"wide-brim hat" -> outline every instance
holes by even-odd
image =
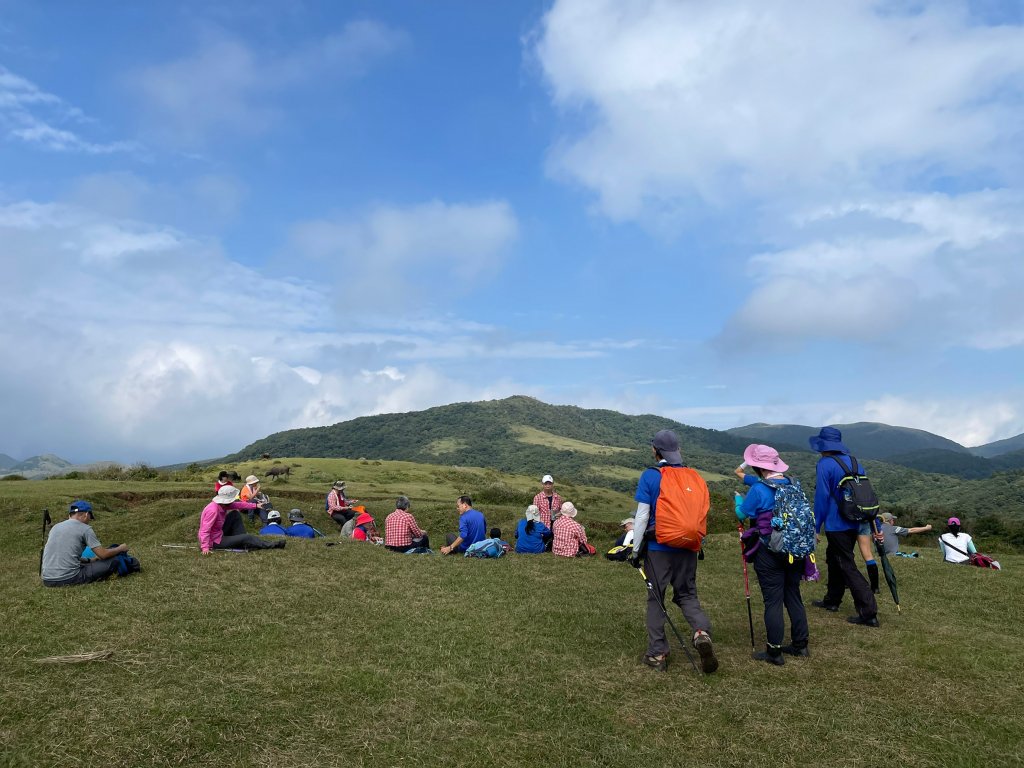
[[[212,500],[219,504],[229,504],[235,501],[239,498],[239,490],[231,485],[223,485]]]
[[[681,464],[682,460],[679,445],[678,436],[671,430],[662,430],[657,432],[651,442],[651,444],[658,452],[662,458],[670,464]]]
[[[305,521],[303,513],[298,509],[293,509],[289,512],[288,519],[293,522],[303,522]]]
[[[356,524],[361,525],[374,522],[374,518],[368,513],[364,512],[356,518]]]
[[[540,517],[539,508],[535,505],[530,504],[525,511],[525,516],[526,520],[536,522],[540,521]]]
[[[250,475],[245,478],[245,483],[249,485],[256,484],[260,482],[259,478],[254,475]]]
[[[789,466],[781,460],[777,450],[768,445],[758,444],[750,444],[744,451],[743,456],[744,462],[749,466],[775,472],[784,472],[788,470]]]
[[[578,511],[572,502],[565,501],[561,506],[560,511],[561,516],[573,518],[577,515]]]
[[[345,481],[339,481],[334,482],[332,486],[333,490],[343,490],[346,486]]]
[[[834,451],[842,453],[849,453],[847,447],[843,444],[841,431],[833,427],[823,427],[817,435],[809,438],[809,444],[812,450],[816,452],[821,452]]]
[[[628,524],[635,524],[635,517],[629,517],[622,520],[619,525],[620,527],[624,527]]]

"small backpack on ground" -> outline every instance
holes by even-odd
[[[490,538],[475,543],[468,548],[465,553],[465,557],[488,558],[498,558],[505,555],[505,550],[500,539]]]
[[[872,520],[879,514],[879,502],[868,478],[864,474],[857,472],[858,463],[855,457],[849,456],[851,467],[847,468],[837,455],[830,456],[844,470],[844,475],[840,480],[837,487],[839,494],[837,501],[840,515],[851,522],[867,522]]]
[[[618,545],[611,548],[605,555],[606,558],[613,561],[625,561],[633,551],[633,547],[631,546]]]
[[[655,467],[661,474],[660,488],[655,510],[655,540],[660,544],[696,551],[700,550],[707,531],[707,517],[710,506],[709,490],[704,480],[692,467],[666,466]]]
[[[120,553],[113,558],[114,564],[114,569],[119,577],[123,577],[141,571],[141,565],[138,559],[127,553]]]
[[[775,484],[762,480],[762,482],[773,490],[775,503],[771,536],[762,538],[770,552],[788,554],[790,562],[798,558],[806,557],[814,552],[816,543],[814,514],[799,481],[793,477],[788,484]],[[780,521],[776,527],[776,520]]]

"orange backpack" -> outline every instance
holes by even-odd
[[[660,489],[655,510],[655,535],[657,543],[699,552],[707,530],[707,517],[710,506],[709,490],[703,478],[692,467],[662,466],[657,468],[661,475]]]

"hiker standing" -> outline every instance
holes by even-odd
[[[415,548],[429,549],[429,541],[427,532],[421,529],[415,518],[410,511],[411,503],[407,496],[402,495],[397,498],[395,511],[387,515],[385,519],[385,529],[384,546],[390,550],[402,553]]]
[[[255,549],[284,548],[286,541],[267,542],[254,535],[245,533],[238,511],[255,508],[255,504],[239,501],[239,492],[234,486],[224,485],[201,513],[198,536],[201,551],[203,555],[210,555],[213,549],[229,549],[236,548]]]
[[[340,480],[333,483],[332,488],[326,499],[327,513],[339,526],[343,528],[347,522],[353,518],[355,513],[352,508],[352,504],[346,497],[345,492],[346,482]]]
[[[526,509],[524,518],[518,522],[515,534],[516,541],[515,552],[523,554],[539,554],[545,551],[547,542],[551,537],[551,530],[541,522],[539,510],[536,505],[531,504]]]
[[[572,502],[567,501],[562,503],[560,516],[553,522],[552,554],[563,557],[582,557],[594,554],[588,542],[584,527],[575,520],[578,512]]]
[[[459,515],[459,534],[447,534],[447,545],[440,548],[441,554],[464,553],[468,547],[477,542],[487,538],[487,527],[484,515],[472,507],[472,498],[468,495],[463,495],[458,498],[456,505]]]
[[[917,552],[907,553],[900,551],[900,538],[915,534],[933,531],[932,524],[909,528],[896,525],[897,516],[886,511],[879,516],[882,522],[881,531],[884,538],[884,550],[887,555],[893,555],[905,557],[917,557]]]
[[[754,481],[744,499],[741,512],[751,525],[743,535],[745,559],[753,564],[763,596],[766,633],[766,651],[753,653],[753,658],[777,665],[784,665],[783,652],[798,656],[809,656],[808,645],[809,631],[806,613],[800,593],[800,582],[804,572],[804,558],[791,558],[787,553],[771,551],[767,543],[772,535],[776,513],[776,487],[792,484],[783,474],[789,467],[783,462],[774,448],[766,445],[751,444],[746,449],[743,456],[745,464],[752,469]],[[789,615],[792,643],[784,647],[785,626],[783,615],[783,605]],[[810,539],[809,516],[807,534]],[[777,526],[781,530],[781,520]]]
[[[107,579],[117,571],[117,556],[128,551],[128,546],[123,544],[108,548],[103,547],[88,521],[95,519],[91,503],[84,500],[76,500],[69,506],[68,519],[53,526],[50,530],[43,552],[41,574],[43,584],[48,587],[58,587],[84,584]],[[82,555],[86,548],[90,548],[96,560],[83,562]]]
[[[824,529],[827,542],[826,557],[828,580],[826,593],[822,600],[811,602],[815,606],[834,613],[838,610],[846,589],[850,588],[857,614],[848,618],[850,623],[878,628],[877,606],[872,589],[857,567],[854,557],[854,548],[857,543],[860,523],[849,520],[841,515],[839,509],[840,481],[851,472],[864,476],[864,468],[850,453],[842,441],[841,431],[832,427],[823,427],[817,435],[809,438],[810,447],[821,455],[817,463],[814,508],[816,530],[818,534]]]
[[[683,465],[677,435],[669,429],[657,432],[651,444],[657,466],[644,470],[640,477],[635,497],[638,504],[635,515],[634,550],[628,561],[636,567],[643,566],[653,588],[648,590],[646,621],[648,648],[643,660],[646,665],[663,671],[667,669],[669,647],[665,633],[664,593],[668,585],[673,587],[673,601],[681,610],[694,632],[693,643],[699,654],[703,672],[712,673],[718,668],[711,637],[711,623],[700,604],[696,588],[696,575],[700,540],[687,543],[687,547],[680,546],[680,538],[668,536],[668,523],[674,522],[674,510],[685,507],[704,511],[693,527],[701,540],[706,530],[706,517],[710,502],[707,485],[697,473]],[[663,481],[667,476],[667,482],[663,525],[659,529],[657,516]],[[660,538],[671,539],[675,544],[663,543]]]
[[[540,520],[547,528],[551,529],[553,521],[562,506],[563,501],[559,494],[554,491],[554,484],[553,477],[549,474],[545,474],[542,478],[542,490],[533,498],[533,504],[538,508]]]

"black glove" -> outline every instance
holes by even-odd
[[[642,553],[638,552],[635,548],[626,559],[629,564],[633,567],[639,569],[643,564],[643,560]]]

